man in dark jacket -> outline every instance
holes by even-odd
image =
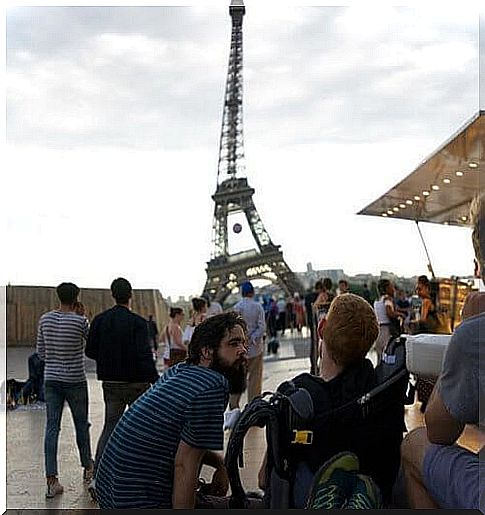
[[[130,302],[132,295],[132,286],[125,278],[116,278],[111,285],[111,292],[116,302],[115,306],[98,315],[93,319],[88,336],[85,352],[88,357],[94,359],[97,364],[97,378],[102,381],[103,394],[105,405],[105,417],[104,426],[97,445],[95,460],[95,470],[99,462],[104,448],[114,428],[124,412],[126,407],[130,405],[159,378],[155,365],[149,342],[147,321],[130,310]]]
[[[308,293],[305,297],[305,307],[307,319],[307,325],[310,330],[311,339],[310,356],[310,360],[311,364],[310,369],[310,373],[315,374],[317,373],[317,340],[315,323],[314,316],[313,304],[323,290],[323,281],[319,279],[315,284],[314,291]]]

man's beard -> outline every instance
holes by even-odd
[[[210,368],[217,371],[225,376],[229,384],[229,394],[240,394],[244,392],[246,388],[247,378],[247,362],[246,358],[240,358],[232,365],[228,365],[226,361],[220,358],[219,353],[215,351]]]

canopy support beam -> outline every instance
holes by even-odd
[[[432,276],[432,279],[436,277],[433,269],[431,261],[426,244],[419,225],[419,221],[415,219],[416,226],[418,230],[426,255],[428,259],[428,266],[427,264],[428,269]]]

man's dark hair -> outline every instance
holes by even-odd
[[[63,282],[57,286],[56,291],[58,297],[61,303],[65,305],[73,305],[76,301],[80,291],[79,287],[73,283],[69,282]]]
[[[191,299],[193,309],[197,312],[199,312],[201,311],[203,307],[207,305],[207,301],[203,298],[199,297],[195,297]]]
[[[251,282],[249,281],[244,281],[241,285],[241,293],[242,297],[250,297],[254,295],[254,288]]]
[[[338,284],[344,284],[348,286],[348,281],[345,279],[340,279],[338,282]]]
[[[170,312],[169,314],[170,318],[174,318],[175,316],[183,313],[183,309],[179,307],[172,307],[170,308]]]
[[[195,327],[193,334],[188,347],[188,353],[187,362],[193,364],[199,364],[202,356],[202,349],[206,347],[215,351],[219,348],[221,342],[228,332],[238,325],[242,327],[245,333],[247,332],[247,325],[243,318],[237,313],[233,311],[224,313],[213,316],[207,319]]]
[[[327,291],[331,291],[333,286],[332,280],[330,278],[326,277],[327,278],[324,278],[322,282],[323,286]]]
[[[132,295],[132,289],[131,285],[128,280],[120,277],[116,279],[112,282],[110,287],[112,295],[115,300],[118,304],[127,304]]]
[[[314,288],[315,291],[319,290],[323,290],[324,286],[324,284],[322,280],[320,279],[316,281]]]
[[[211,299],[209,294],[206,292],[204,292],[201,296],[206,302],[207,303],[207,307],[210,307],[211,303]]]
[[[390,280],[388,279],[381,279],[378,281],[377,288],[380,295],[385,295],[387,289],[390,284]]]

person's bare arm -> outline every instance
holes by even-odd
[[[456,442],[463,431],[465,424],[459,422],[449,413],[440,396],[437,383],[434,388],[428,403],[425,414],[425,418],[427,430],[428,439],[431,443],[443,445],[450,445]]]
[[[400,313],[395,309],[393,304],[392,301],[388,301],[390,300],[386,301],[385,307],[387,316],[391,319],[398,318],[400,315]]]
[[[386,309],[386,313],[389,318],[396,318],[397,315],[393,307],[389,305],[386,305],[385,307]]]
[[[316,312],[328,302],[328,295],[326,292],[322,292],[320,293],[319,293],[316,299],[313,304],[313,310]]]
[[[261,490],[265,490],[267,485],[266,484],[266,476],[267,456],[267,450],[264,455],[263,461],[260,467],[260,469],[258,475],[258,485]]]
[[[174,464],[174,477],[173,484],[172,505],[174,509],[193,509],[195,505],[195,498],[199,472],[203,457],[207,450],[192,447],[181,440],[178,447]]]
[[[424,298],[422,302],[421,312],[420,313],[420,317],[422,321],[426,321],[432,304],[431,300],[427,298]]]
[[[189,344],[193,333],[194,323],[193,319],[190,319],[183,332],[182,338],[183,342],[183,346],[188,349],[188,344]]]

